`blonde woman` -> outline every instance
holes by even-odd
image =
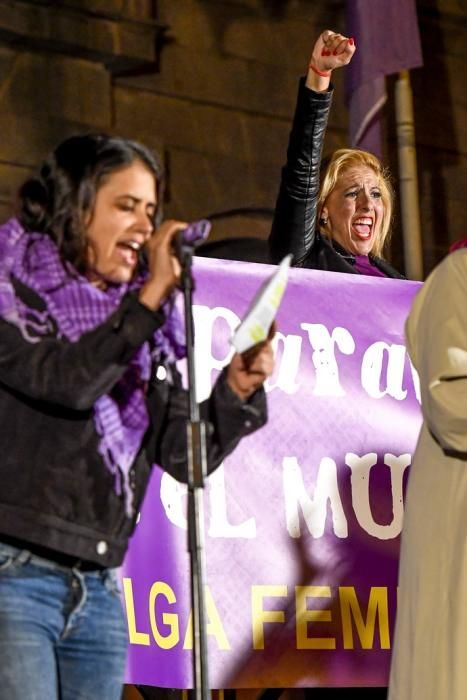
[[[334,152],[328,165],[320,188],[320,166],[323,143],[333,92],[331,81],[332,70],[350,63],[356,47],[353,39],[326,29],[315,43],[306,78],[300,81],[298,99],[287,154],[287,162],[282,171],[282,175],[269,243],[273,260],[277,262],[287,253],[293,253],[293,264],[301,267],[375,276],[398,278],[403,277],[381,257],[390,229],[393,204],[393,194],[388,175],[378,159],[370,153],[355,149],[341,149]]]

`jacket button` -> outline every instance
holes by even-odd
[[[157,367],[156,374],[156,378],[160,381],[164,381],[167,377],[167,369],[163,366],[165,365],[160,365]]]
[[[104,541],[99,541],[96,546],[96,550],[99,555],[103,555],[107,553],[108,549],[108,544]]]

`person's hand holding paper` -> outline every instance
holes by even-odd
[[[276,324],[274,320],[271,325],[267,339],[260,342],[251,347],[243,353],[235,353],[233,356],[227,372],[227,382],[234,392],[241,398],[245,400],[258,389],[273,372],[274,368],[274,357],[271,342],[276,330]]]

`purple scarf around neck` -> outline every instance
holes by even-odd
[[[82,334],[95,328],[106,320],[117,308],[127,292],[140,287],[144,280],[143,274],[132,284],[110,285],[104,292],[90,284],[86,278],[67,270],[52,239],[47,234],[26,232],[15,218],[0,226],[0,317],[18,328],[26,341],[34,343],[49,333],[51,317],[58,327],[57,339],[64,338],[73,342],[78,340]],[[113,475],[116,493],[124,496],[126,512],[130,518],[133,514],[132,493],[129,484],[129,471],[140,448],[149,423],[144,392],[145,383],[150,379],[152,361],[165,357],[170,363],[185,356],[183,324],[175,306],[165,307],[166,323],[154,333],[152,348],[147,341],[134,355],[121,379],[109,393],[98,398],[94,405],[94,420],[99,439],[99,452],[106,466]],[[15,294],[12,277],[36,292],[46,305],[46,311],[42,312],[29,308]]]

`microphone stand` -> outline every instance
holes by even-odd
[[[187,424],[188,482],[188,547],[190,555],[191,595],[193,627],[193,687],[195,700],[208,700],[210,696],[207,656],[207,639],[205,617],[205,604],[204,517],[203,503],[204,483],[207,472],[206,425],[200,418],[199,406],[196,400],[196,393],[194,351],[194,326],[192,310],[192,299],[194,284],[192,273],[192,265],[194,246],[179,240],[177,242],[177,256],[182,267],[181,282],[184,298],[184,310],[187,356],[189,411],[189,418]]]

